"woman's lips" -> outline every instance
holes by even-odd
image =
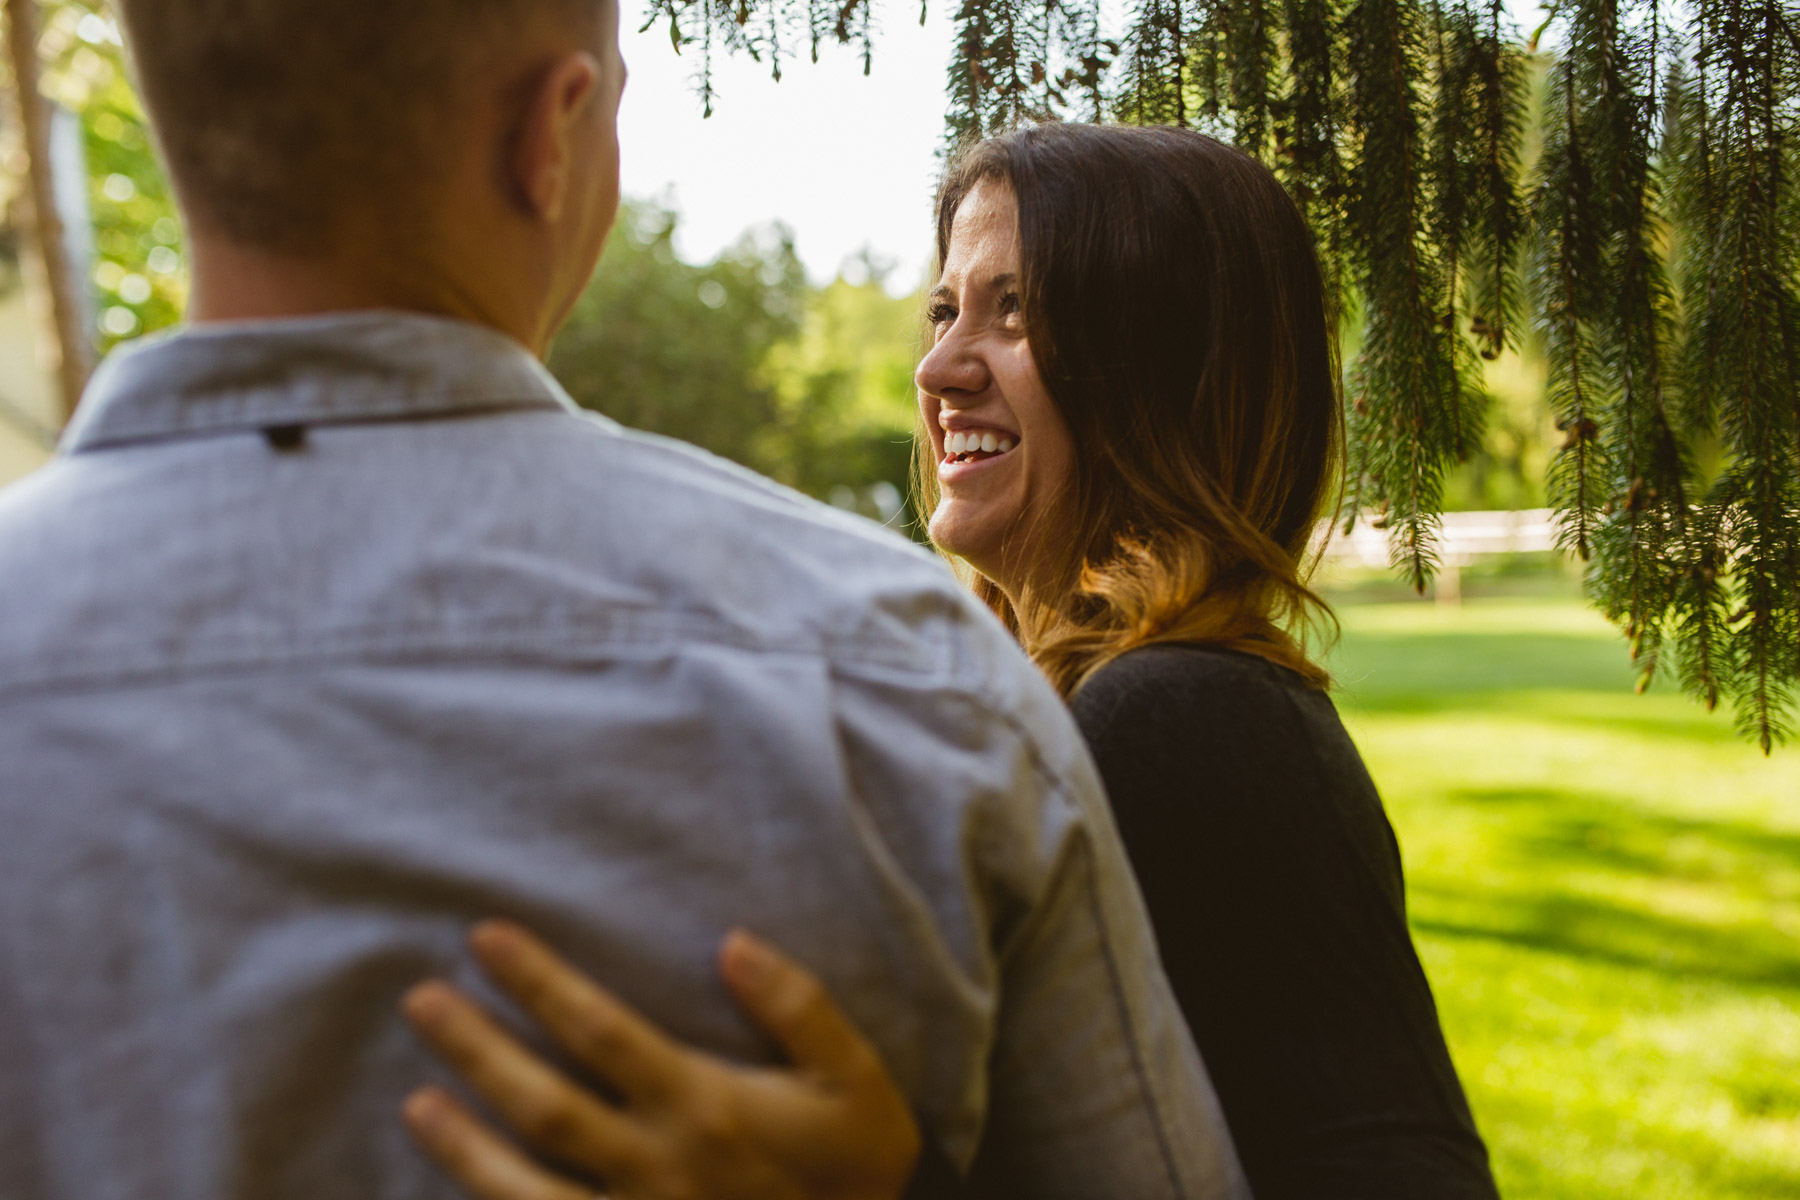
[[[995,428],[971,427],[944,431],[938,475],[941,482],[948,482],[966,477],[969,473],[983,469],[1008,457],[1019,446],[1019,439],[1009,432]]]
[[[939,462],[938,475],[940,482],[945,483],[966,479],[972,475],[993,469],[1006,462],[1012,456],[1013,450],[989,452],[978,451],[961,455],[946,454]]]

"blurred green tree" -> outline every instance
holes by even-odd
[[[776,390],[760,370],[773,347],[798,332],[804,310],[806,282],[788,233],[779,227],[752,232],[711,264],[689,265],[674,250],[677,215],[657,204],[625,204],[594,279],[553,348],[548,365],[578,402],[630,426],[689,441],[751,467],[760,466],[758,447],[778,415]]]
[[[686,440],[822,499],[885,521],[903,521],[913,405],[911,379],[919,307],[916,298],[891,298],[879,273],[864,269],[856,283],[842,278],[819,290],[807,285],[788,233],[779,227],[753,231],[710,264],[690,265],[675,253],[676,214],[654,203],[626,203],[595,278],[554,346],[548,365],[578,402],[630,426]]]
[[[773,347],[761,371],[776,392],[777,417],[758,446],[758,464],[770,475],[821,498],[923,536],[918,514],[910,508],[910,477],[917,409],[912,378],[919,347],[923,306],[921,295],[894,297],[887,290],[888,269],[865,256],[832,283],[809,294],[806,314],[796,336]]]
[[[175,324],[185,306],[188,284],[182,234],[173,196],[154,153],[146,118],[127,73],[119,27],[101,0],[54,0],[42,6],[43,24],[39,47],[44,63],[43,91],[52,99],[81,118],[88,169],[89,204],[94,224],[90,283],[96,321],[93,335],[102,354],[120,341]]]

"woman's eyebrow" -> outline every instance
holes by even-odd
[[[992,277],[986,284],[986,289],[996,291],[1018,283],[1018,273],[1008,272]],[[930,301],[953,301],[956,293],[946,284],[939,284],[929,295]]]

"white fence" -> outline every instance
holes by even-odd
[[[1484,558],[1508,554],[1557,552],[1554,509],[1512,511],[1452,512],[1443,515],[1438,545],[1441,568],[1437,577],[1437,597],[1442,602],[1457,603],[1461,595],[1460,570]],[[1347,536],[1338,529],[1333,530],[1323,558],[1326,568],[1365,568],[1381,570],[1390,567],[1390,530],[1373,528],[1370,513],[1358,519],[1355,529]]]
[[[1452,512],[1443,514],[1439,543],[1440,560],[1446,565],[1467,566],[1484,557],[1514,553],[1549,552],[1556,550],[1554,509],[1514,511]],[[1389,529],[1374,529],[1368,516],[1359,518],[1352,533],[1346,536],[1335,530],[1326,550],[1326,561],[1341,565],[1384,568],[1390,564]]]

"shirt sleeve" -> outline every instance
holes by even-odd
[[[989,1015],[979,1136],[947,1139],[945,1148],[976,1194],[1076,1200],[1105,1196],[1238,1200],[1249,1195],[1217,1100],[1157,959],[1146,916],[1092,762],[1064,705],[1024,661],[1015,674],[1003,665],[997,679],[1017,690],[953,697],[937,692],[909,715],[909,737],[925,728],[929,743],[909,752],[889,709],[885,721],[851,701],[842,710],[854,789],[869,805],[886,844],[911,861],[946,861],[945,853],[909,854],[904,847],[936,833],[900,827],[935,807],[917,799],[934,794],[956,807],[961,880],[920,880],[924,888],[960,887],[975,897],[978,917],[964,967],[970,987],[982,990]]]
[[[1100,675],[1076,699],[1075,709],[1111,794],[1120,829],[1144,891],[1173,986],[1218,1090],[1258,1200],[1321,1195],[1490,1199],[1495,1193],[1486,1158],[1442,1034],[1429,987],[1407,929],[1399,851],[1378,795],[1328,699],[1268,662],[1228,652],[1170,648],[1129,655]]]

